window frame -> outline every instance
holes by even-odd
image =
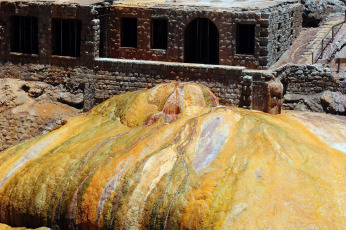
[[[11,15],[10,18],[11,31],[10,34],[10,53],[18,53],[32,55],[38,55],[39,51],[38,46],[39,48],[38,39],[38,17],[27,15]],[[30,24],[30,29],[27,31],[26,25],[22,24]],[[25,35],[29,31],[30,35]],[[28,22],[30,18],[30,23]],[[31,41],[28,43],[29,39]],[[26,46],[31,46],[29,47]]]
[[[52,56],[72,57],[76,58],[81,56],[81,45],[82,21],[78,19],[66,18],[52,18],[51,22],[52,30]],[[69,41],[68,44],[63,43],[63,39],[66,43],[66,36],[64,39],[64,31],[69,32],[67,36]],[[71,22],[73,22],[73,27],[71,27]],[[68,25],[68,29],[66,29],[67,23]],[[60,40],[60,46],[58,44]],[[71,46],[68,48],[65,46]],[[72,35],[71,30],[74,34]],[[60,35],[60,39],[58,38]],[[60,23],[60,25],[57,24]]]

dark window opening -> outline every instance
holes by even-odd
[[[136,48],[137,46],[137,18],[122,18],[121,21],[121,47],[132,47]]]
[[[238,24],[237,27],[237,54],[243,54],[254,55],[255,43],[255,25],[253,24]]]
[[[12,32],[11,35],[11,52],[18,52],[32,54],[37,54],[38,52],[38,21],[36,17],[26,16],[12,16],[11,19]]]
[[[81,32],[82,24],[80,20],[72,19],[52,19],[53,43],[53,55],[66,56],[79,57],[80,55]]]
[[[206,18],[196,18],[188,25],[185,31],[185,41],[184,48],[185,62],[190,63],[215,64],[219,64],[219,33],[217,28],[213,22]]]
[[[107,57],[108,43],[108,37],[109,19],[109,14],[110,8],[106,7],[102,8],[100,8],[98,9],[100,24],[100,37],[99,52],[99,56],[102,57]]]
[[[152,20],[152,49],[167,49],[167,38],[168,34],[167,31],[167,27],[168,21],[166,20]]]

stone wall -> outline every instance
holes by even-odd
[[[250,87],[252,82],[244,79],[244,67],[219,66],[211,65],[174,63],[164,62],[145,61],[127,60],[102,58],[95,61],[95,96],[96,100],[101,101],[107,99],[112,96],[118,94],[141,89],[153,86],[157,84],[174,81],[181,82],[193,82],[207,86],[218,96],[235,105],[247,108],[251,108],[251,91]]]
[[[151,87],[157,84],[174,81],[181,82],[195,82],[209,87],[215,94],[228,103],[232,104],[245,108],[252,108],[264,111],[265,105],[266,85],[270,80],[272,76],[264,71],[245,71],[245,67],[239,67],[214,65],[191,64],[148,61],[127,60],[117,59],[99,58],[95,60],[95,66],[94,70],[83,67],[66,68],[53,65],[27,64],[14,64],[10,62],[6,62],[0,63],[0,78],[15,78],[30,81],[39,81],[60,87],[61,93],[65,93],[70,95],[71,100],[66,100],[62,99],[61,102],[78,108],[82,108],[87,111],[97,104],[115,95],[127,92],[141,89]],[[82,103],[80,99],[79,94],[83,94]],[[78,98],[78,102],[74,101],[73,98]],[[256,92],[256,98],[252,95]]]
[[[243,78],[247,79],[247,82],[251,82],[251,84],[245,85],[244,88],[244,92],[248,91],[249,89],[251,92],[251,109],[267,112],[270,112],[266,109],[268,108],[268,103],[270,100],[270,98],[268,98],[268,92],[269,90],[268,85],[270,81],[274,79],[274,75],[271,73],[267,71],[253,70],[246,70],[244,71],[245,77]]]
[[[135,6],[119,4],[110,9],[110,22],[109,27],[110,36],[108,55],[109,58],[116,58],[177,62],[184,62],[184,37],[185,29],[192,20],[196,18],[207,18],[215,24],[219,32],[219,65],[240,65],[255,69],[266,69],[278,59],[298,35],[301,29],[301,18],[302,8],[301,4],[290,4],[280,5],[270,8],[254,10],[234,8],[225,8],[194,6],[178,6],[161,4],[151,7]],[[255,51],[254,55],[242,55],[236,53],[237,24],[255,24]],[[151,49],[151,19],[168,19],[168,45],[167,50],[163,50]],[[137,48],[121,47],[121,18],[137,18],[137,27],[138,31]]]
[[[322,69],[314,65],[287,65],[275,71],[276,73],[276,77],[280,79],[285,86],[284,93],[297,94],[304,94],[306,95],[311,94],[320,93],[326,90],[334,91],[338,91],[339,87],[339,82],[332,74],[328,68]]]
[[[260,45],[266,48],[261,48],[261,52],[268,55],[265,57],[261,57],[259,62],[263,61],[267,63],[267,67],[274,64],[291,45],[297,36],[299,35],[302,28],[302,19],[303,9],[301,5],[295,4],[291,8],[285,7],[279,7],[270,13],[264,14],[264,17],[269,19],[268,28],[262,28]],[[268,60],[264,59],[268,58]]]
[[[340,99],[346,91],[346,85],[343,80],[335,77],[333,75],[329,68],[320,68],[315,65],[287,65],[273,71],[273,75],[279,79],[280,79],[284,87],[284,92],[283,105],[284,109],[288,109],[319,112],[330,112],[338,114],[342,114],[345,112],[344,103],[346,105],[342,100],[338,101],[337,97],[331,101],[328,102],[324,100],[326,94],[334,93],[341,94]],[[333,109],[329,108],[334,103],[337,108]]]
[[[21,64],[2,61],[0,71],[0,78],[14,78],[31,81],[41,81],[55,86],[59,86],[62,94],[66,94],[70,96],[62,98],[61,102],[87,111],[97,104],[115,95],[135,90],[151,87],[157,84],[174,81],[181,82],[196,82],[211,88],[214,93],[226,102],[240,107],[265,111],[268,106],[268,82],[277,77],[282,83],[284,88],[283,109],[306,110],[320,112],[326,112],[326,108],[322,106],[321,99],[325,91],[346,93],[345,82],[334,78],[329,69],[320,69],[313,65],[287,65],[271,72],[263,70],[247,70],[243,67],[178,63],[151,61],[146,61],[100,58],[96,58],[94,70],[78,66],[68,68],[54,65],[28,64]]]

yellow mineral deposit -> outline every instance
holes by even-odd
[[[88,113],[71,118],[65,125],[49,133],[12,147],[0,153],[0,222],[12,226],[25,226],[31,228],[45,226],[56,229],[344,229],[346,225],[346,154],[333,147],[301,123],[298,118],[289,114],[273,115],[231,107],[219,106],[217,98],[206,87],[194,84],[171,83],[157,86],[152,89],[133,92],[113,97],[96,107]]]

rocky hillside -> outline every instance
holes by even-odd
[[[208,88],[199,85],[171,83],[157,86],[150,90],[138,91],[116,96],[99,105],[88,113],[71,118],[60,128],[21,144],[11,147],[0,153],[0,222],[14,226],[25,226],[31,228],[45,226],[55,229],[343,229],[346,223],[346,167],[346,155],[320,138],[290,114],[273,115],[231,107],[219,106],[217,100]]]

